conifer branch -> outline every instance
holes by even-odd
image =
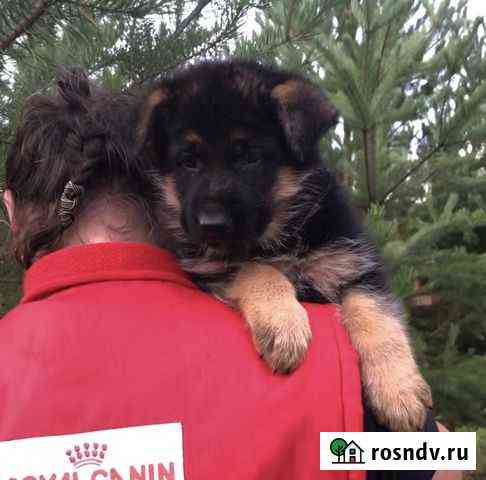
[[[168,72],[180,65],[199,56],[203,56],[207,52],[216,47],[219,43],[223,41],[228,32],[223,31],[212,41],[206,45],[202,48],[194,51],[192,53],[181,58],[171,64],[164,66],[164,71]],[[143,85],[149,82],[156,81],[161,74],[161,70],[158,68],[155,72],[151,72],[139,79],[131,83],[124,91],[127,92],[135,91]]]
[[[236,17],[212,40],[198,49],[194,49],[191,53],[181,58],[179,58],[173,63],[164,66],[164,71],[170,71],[182,64],[200,56],[204,56],[208,52],[215,48],[226,39],[231,37],[231,36],[238,28]],[[153,71],[148,73],[143,77],[132,82],[125,90],[127,92],[135,91],[143,85],[147,83],[156,81],[161,74],[160,67],[155,72]],[[194,19],[201,14],[202,10],[212,0],[201,0],[198,5],[185,20],[182,21],[180,26],[172,35],[170,39],[172,42],[177,36],[177,31],[182,32],[181,26],[190,16],[194,22]],[[201,5],[205,3],[204,7]],[[198,11],[196,16],[196,10]]]
[[[382,204],[386,202],[389,196],[407,180],[411,176],[417,171],[433,156],[445,145],[440,143],[426,155],[413,167],[400,178],[383,196],[379,203]]]
[[[203,10],[212,0],[199,0],[197,5],[187,17],[183,20],[175,31],[173,35],[175,38],[182,33],[194,20],[200,16]]]
[[[377,78],[379,82],[381,79],[381,74],[382,64],[387,43],[388,38],[390,33],[392,24],[390,22],[387,27],[380,55],[380,57],[378,65],[378,71]]]
[[[10,47],[18,38],[24,34],[48,11],[49,4],[48,0],[39,0],[34,4],[33,9],[31,14],[27,16],[18,23],[12,32],[7,35],[4,39],[0,40],[0,51],[4,51]]]

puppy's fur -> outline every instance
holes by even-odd
[[[303,77],[242,61],[221,61],[193,65],[164,80],[147,98],[139,116],[138,139],[160,194],[160,220],[165,234],[164,245],[176,253],[182,265],[202,286],[235,303],[242,311],[252,332],[256,348],[275,371],[288,372],[297,367],[305,355],[311,336],[307,315],[296,299],[342,304],[343,322],[360,357],[364,392],[379,421],[396,430],[417,430],[423,425],[426,407],[432,406],[430,391],[417,369],[398,305],[388,290],[381,260],[353,216],[347,197],[320,157],[319,140],[337,121],[338,114],[322,92]]]

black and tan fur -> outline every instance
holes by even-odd
[[[319,153],[319,140],[337,122],[337,112],[321,91],[304,78],[249,62],[225,61],[201,63],[187,68],[164,80],[146,100],[139,117],[138,140],[143,147],[144,158],[153,171],[154,183],[160,194],[160,217],[163,245],[175,252],[184,268],[204,287],[233,302],[241,309],[252,332],[256,348],[275,371],[288,372],[296,368],[304,357],[311,338],[307,314],[296,300],[341,303],[343,320],[352,342],[359,354],[365,395],[378,420],[394,430],[417,430],[423,424],[426,408],[431,406],[430,390],[422,378],[415,363],[398,302],[390,295],[379,256],[354,218],[346,195],[326,167]]]

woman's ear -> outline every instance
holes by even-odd
[[[15,229],[14,215],[15,203],[14,197],[12,191],[8,189],[4,191],[2,200],[6,209],[12,231],[16,230]]]

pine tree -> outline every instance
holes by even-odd
[[[471,126],[476,124],[476,138],[484,131],[484,123],[477,124],[481,104],[486,97],[486,85],[484,81],[470,82],[471,77],[480,79],[485,67],[482,51],[484,33],[482,19],[468,20],[466,16],[467,4],[464,0],[457,5],[443,0],[437,8],[431,2],[411,0],[304,0],[278,0],[258,18],[262,32],[240,46],[241,53],[271,60],[279,65],[302,71],[311,76],[327,90],[343,117],[343,131],[334,137],[328,157],[356,195],[356,202],[366,210],[373,204],[385,205],[390,212],[393,206],[402,211],[414,201],[423,198],[424,190],[421,180],[426,178],[433,163],[452,147],[466,144]],[[452,94],[463,102],[455,106],[449,100]],[[398,202],[396,192],[411,189],[408,195],[401,194]],[[438,119],[432,116],[440,112]]]

